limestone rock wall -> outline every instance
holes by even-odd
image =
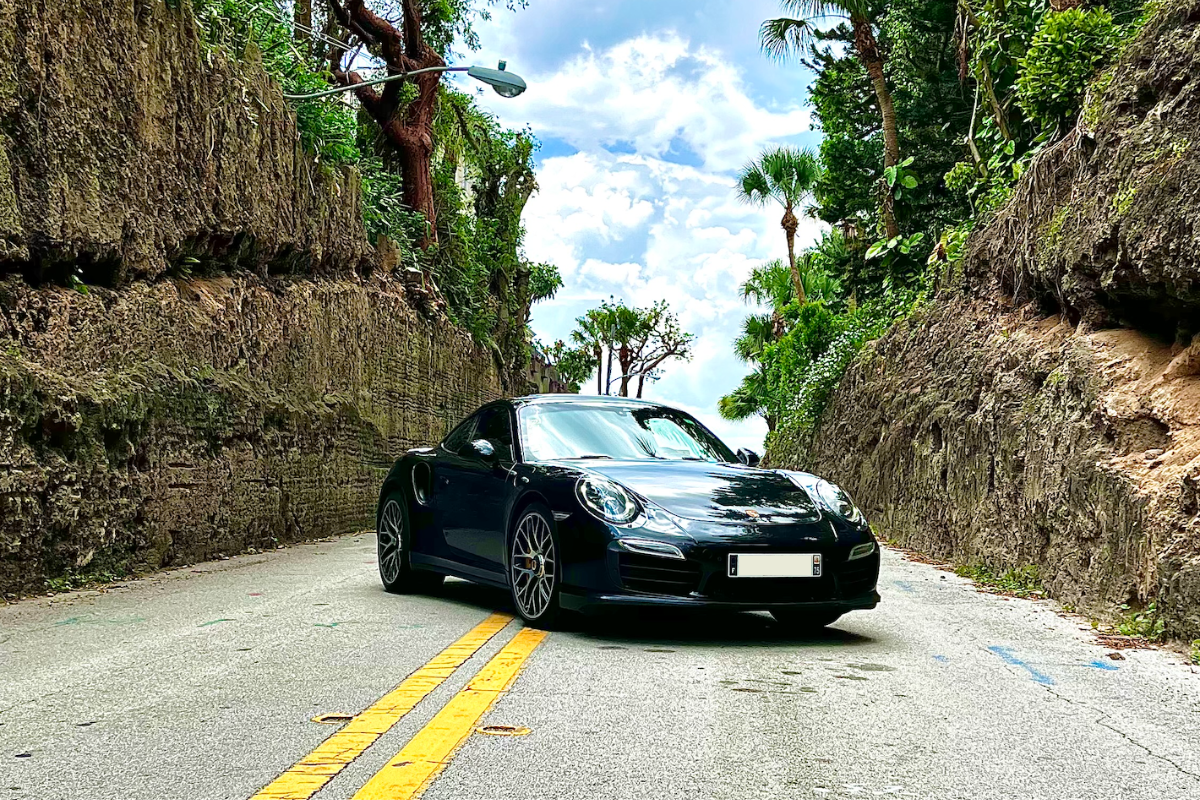
[[[1112,68],[1098,77],[1091,88],[1077,129],[1035,160],[1007,206],[987,228],[973,238],[966,271],[977,291],[998,291],[1022,299],[1037,299],[1043,308],[1061,310],[1070,318],[1098,326],[1126,325],[1183,340],[1200,331],[1200,136],[1200,1],[1165,0]]]
[[[1029,305],[1018,311],[991,301],[946,298],[898,326],[868,348],[843,379],[814,439],[801,441],[784,433],[770,452],[774,462],[814,471],[846,487],[885,536],[946,561],[1005,569],[1037,564],[1051,595],[1102,617],[1124,602],[1143,604],[1156,599],[1173,634],[1200,637],[1200,376],[1200,347],[1182,351],[1129,329],[1089,331],[1055,316],[1043,318]]]
[[[946,560],[1001,569],[1037,564],[1052,595],[1101,616],[1111,616],[1118,604],[1157,605],[1172,636],[1200,638],[1200,332],[1200,162],[1195,128],[1200,118],[1200,4],[1193,0],[1165,1],[1111,70],[1095,80],[1077,130],[1035,159],[1006,208],[972,237],[965,264],[947,277],[939,298],[868,347],[842,380],[814,435],[781,429],[771,445],[771,461],[820,473],[843,484],[866,509],[886,536]]]
[[[408,447],[436,443],[451,425],[502,390],[492,358],[459,329],[417,315],[397,288],[385,282],[296,281],[281,287],[242,277],[135,284],[121,292],[94,288],[88,296],[63,288],[34,289],[15,278],[0,285],[0,533],[0,592],[36,592],[48,576],[111,574],[191,562],[243,550],[372,527],[375,500],[387,468]]]
[[[48,0],[38,3],[0,0],[0,272],[21,272],[38,279],[80,268],[87,283],[115,286],[132,277],[154,278],[185,259],[296,274],[347,275],[366,267],[375,256],[362,231],[358,181],[352,172],[321,167],[301,150],[293,113],[277,88],[254,63],[254,53],[236,63],[205,48],[188,0]]]
[[[293,113],[249,52],[233,60],[205,48],[187,0],[48,0],[33,4],[0,0],[0,594],[41,591],[49,578],[110,576],[370,527],[380,484],[391,463],[408,447],[435,443],[450,425],[502,391],[494,358],[435,312],[420,314],[363,233],[357,174],[320,165],[300,147]],[[82,278],[88,293],[68,288],[71,274]]]

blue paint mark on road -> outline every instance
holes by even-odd
[[[895,581],[894,586],[907,593],[915,593],[915,589],[910,582],[903,581]]]
[[[946,656],[942,655],[934,655],[933,658],[936,661],[940,663],[949,663],[950,659]]]
[[[1094,668],[1107,671],[1118,671],[1119,667],[1110,663],[1098,660],[1092,662],[1088,665]]]
[[[1052,686],[1056,683],[1053,678],[1039,671],[1029,664],[1013,655],[1011,648],[1000,646],[990,646],[988,649],[997,655],[1008,664],[1019,667],[1028,671],[1032,680],[1042,685],[1048,686]]]

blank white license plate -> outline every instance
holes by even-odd
[[[817,554],[729,554],[728,559],[728,576],[738,578],[808,578],[821,576],[821,556]]]

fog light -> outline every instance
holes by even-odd
[[[618,542],[624,549],[635,553],[681,560],[686,560],[681,550],[673,544],[651,540],[622,538]]]
[[[850,551],[849,560],[855,560],[871,555],[876,549],[876,543],[872,541],[867,543],[861,544],[856,546]]]

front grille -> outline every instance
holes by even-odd
[[[686,596],[697,590],[700,582],[701,570],[699,565],[694,562],[623,552],[618,554],[618,564],[622,586],[631,591],[663,595]]]
[[[833,582],[829,577],[811,578],[732,578],[718,573],[710,579],[706,588],[706,595],[715,600],[731,602],[757,602],[768,603],[813,602],[832,600],[836,596]]]
[[[836,574],[841,597],[847,599],[859,597],[874,590],[877,581],[879,566],[878,559],[867,557],[843,564]]]

